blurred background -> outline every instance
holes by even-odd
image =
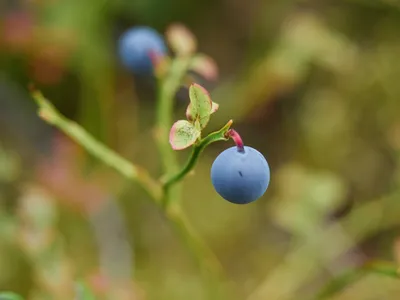
[[[271,184],[265,195],[253,204],[240,206],[224,201],[213,189],[209,175],[212,162],[232,142],[212,144],[203,154],[193,176],[185,178],[183,188],[183,206],[192,224],[219,258],[227,276],[226,288],[233,293],[228,299],[310,299],[332,278],[371,259],[396,263],[400,260],[400,83],[400,3],[396,0],[247,0],[203,0],[0,0],[0,290],[13,290],[28,299],[74,299],[76,281],[86,282],[100,298],[115,299],[194,300],[209,299],[198,269],[168,221],[140,188],[126,185],[121,177],[92,158],[62,134],[38,118],[35,105],[27,90],[28,83],[33,81],[64,115],[76,121],[97,138],[133,162],[138,162],[156,176],[160,176],[160,163],[153,135],[156,87],[152,79],[137,78],[123,69],[116,54],[116,44],[122,32],[134,25],[148,25],[163,33],[171,23],[181,22],[198,37],[199,51],[213,57],[219,68],[219,79],[211,82],[198,77],[198,82],[206,87],[220,107],[206,130],[217,130],[231,118],[246,144],[264,153],[271,167]],[[379,275],[366,275],[331,299],[400,300],[399,281]],[[183,87],[176,99],[175,119],[181,119],[188,103],[187,90]],[[178,153],[182,164],[190,152],[186,150]]]

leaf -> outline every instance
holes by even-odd
[[[189,104],[186,111],[186,115],[189,121],[192,121],[192,115],[191,108],[191,104]],[[212,102],[212,105],[211,114],[215,113],[219,108],[219,104],[214,102]]]
[[[166,35],[168,42],[170,46],[175,53],[179,55],[189,55],[195,52],[197,47],[197,42],[195,37],[186,27],[181,24],[173,24],[167,29]]]
[[[208,122],[209,122],[210,116],[212,112],[212,101],[209,94],[207,90],[201,86],[197,84],[192,84],[189,89],[190,104],[186,114],[188,119],[192,121],[198,121],[201,129],[205,128]]]
[[[214,102],[212,102],[212,106],[211,113],[212,114],[218,110],[219,108],[219,104]]]
[[[214,81],[218,78],[219,74],[218,73],[218,67],[216,63],[210,56],[203,54],[199,54],[194,57],[193,58],[189,67],[189,69],[197,73],[203,77],[207,80]]]
[[[1,292],[0,295],[0,300],[23,300],[23,298],[17,294],[12,292]]]
[[[170,131],[169,141],[171,145],[174,150],[181,150],[186,148],[194,144],[199,137],[201,132],[191,123],[185,120],[180,120],[175,122],[172,127]]]

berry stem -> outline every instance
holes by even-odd
[[[238,152],[244,153],[245,152],[243,140],[242,139],[237,131],[233,129],[230,129],[227,133],[228,137],[232,138],[232,139],[235,143],[237,147]]]
[[[219,141],[226,141],[229,137],[228,133],[229,131],[229,127],[233,124],[231,119],[226,125],[219,130],[215,132],[211,133],[207,136],[194,145],[192,153],[183,169],[171,176],[167,177],[163,181],[163,187],[166,192],[170,187],[184,178],[189,172],[193,170],[194,167],[198,160],[201,153],[206,147],[212,143]]]
[[[164,173],[169,174],[176,172],[179,168],[175,152],[171,148],[169,142],[169,131],[173,123],[172,117],[173,113],[175,95],[179,88],[188,68],[190,62],[190,58],[185,58],[177,57],[172,63],[168,71],[169,73],[168,77],[158,78],[158,93],[156,118],[157,140],[157,145],[164,168]]]

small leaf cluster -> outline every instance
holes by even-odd
[[[212,114],[218,110],[219,106],[218,104],[212,101],[209,93],[205,88],[200,85],[195,83],[189,87],[189,92],[190,102],[186,110],[186,116],[187,120],[179,120],[174,123],[170,131],[169,142],[174,150],[181,150],[189,147],[201,139],[201,131],[205,128],[209,121]]]

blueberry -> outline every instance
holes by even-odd
[[[138,26],[139,27],[134,27],[128,30],[120,37],[119,41],[118,50],[120,59],[125,68],[138,75],[149,75],[153,74],[153,64],[151,58],[151,53],[158,55],[166,55],[167,49],[163,37],[156,31],[150,27]]]
[[[270,168],[264,156],[258,151],[250,147],[244,146],[244,152],[240,152],[236,146],[234,146],[222,152],[215,160],[211,169],[211,175],[212,183],[216,191],[227,201],[237,204],[246,204],[255,201],[263,195],[268,187],[270,180]]]

